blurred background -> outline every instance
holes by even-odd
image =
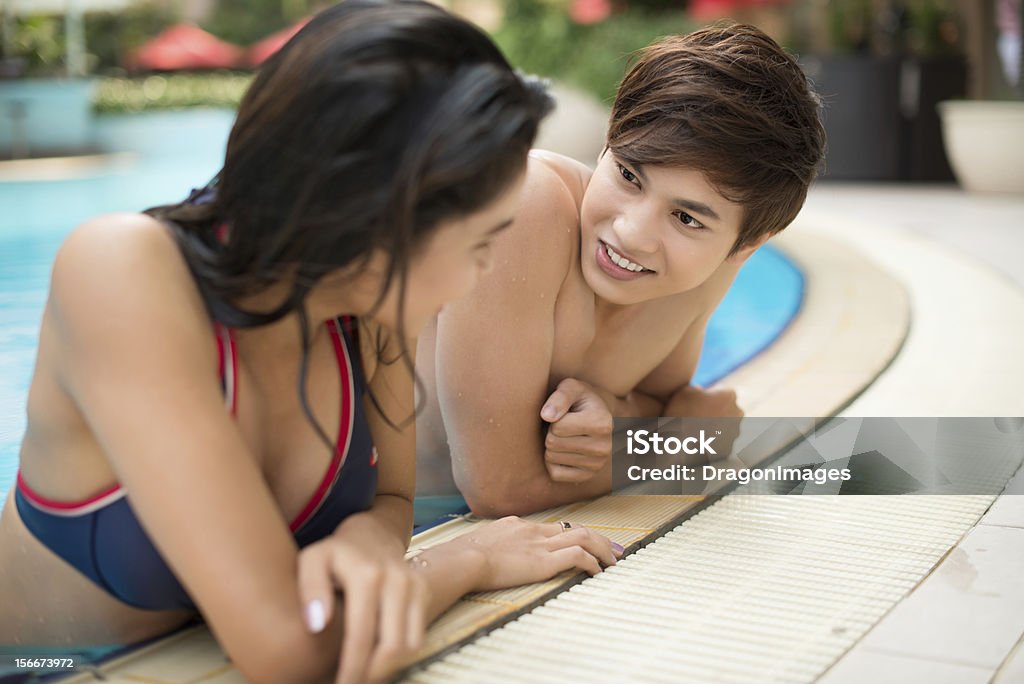
[[[602,149],[609,104],[633,53],[663,35],[685,32],[725,17],[756,24],[797,55],[825,102],[824,118],[829,140],[825,174],[810,194],[801,217],[818,226],[834,225],[836,217],[858,223],[840,236],[884,260],[872,231],[884,225],[888,235],[901,231],[943,243],[1023,286],[1024,222],[1024,103],[1021,86],[1021,0],[446,0],[445,5],[490,31],[515,66],[551,79],[559,108],[544,124],[538,144],[593,165]],[[133,211],[180,200],[219,171],[235,108],[260,63],[283,45],[321,5],[318,0],[0,0],[0,493],[13,481],[25,419],[25,404],[53,257],[66,234],[87,218],[112,211]],[[1001,339],[1012,328],[1002,318],[985,328]],[[935,305],[942,316],[953,316],[951,295]],[[954,298],[976,311],[961,282]],[[910,281],[907,259],[891,268]],[[937,355],[935,336],[925,346]]]
[[[825,177],[844,180],[951,181],[954,177],[943,145],[939,103],[946,100],[1021,101],[1021,0],[447,0],[442,3],[488,29],[518,68],[552,78],[590,136],[571,144],[569,152],[590,163],[601,145],[604,113],[632,53],[659,36],[687,31],[723,17],[758,25],[797,55],[823,96],[830,143]],[[321,4],[312,0],[2,0],[2,60],[0,64],[0,158],[10,159],[103,151],[96,121],[107,115],[196,107],[230,108],[237,104],[255,68],[287,40]]]

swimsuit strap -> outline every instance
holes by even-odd
[[[356,380],[354,376],[352,355],[341,333],[341,323],[336,319],[328,321],[327,325],[333,344],[338,364],[341,383],[341,400],[338,438],[331,461],[317,489],[306,505],[292,521],[289,526],[292,532],[296,532],[317,513],[324,503],[336,484],[348,454],[354,429],[356,400]]]

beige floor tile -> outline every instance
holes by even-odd
[[[840,661],[819,680],[817,684],[899,684],[987,684],[992,674],[990,670],[983,668],[878,652],[867,649],[855,649]]]
[[[863,640],[863,647],[870,650],[974,666],[993,670],[1001,664],[1024,630],[1024,584],[1021,580],[1021,570],[1024,566],[1024,530],[992,526],[978,526],[947,556],[939,567],[907,598],[895,607]]]
[[[1024,635],[1022,635],[1015,648],[1010,654],[997,672],[991,684],[1018,684],[1024,681]]]
[[[981,524],[1007,527],[1024,528],[1024,494],[1004,494],[995,502],[987,514],[981,519]]]

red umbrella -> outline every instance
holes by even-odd
[[[238,64],[242,55],[241,48],[217,38],[211,34],[194,25],[186,24],[179,24],[168,28],[136,50],[128,60],[130,68],[169,71],[178,70],[232,68]]]
[[[570,17],[577,23],[586,25],[600,23],[609,17],[612,10],[612,6],[610,0],[573,0],[569,10]]]
[[[270,35],[249,47],[246,53],[246,62],[253,67],[257,67],[282,47],[302,28],[309,22],[310,16],[302,19],[293,25]]]
[[[753,7],[787,4],[790,0],[691,0],[687,10],[696,21],[709,21],[729,16],[734,12]]]

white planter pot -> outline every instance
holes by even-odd
[[[939,102],[944,143],[948,159],[960,184],[968,191],[981,192],[1024,194],[1024,102],[1012,101],[957,101]]]

